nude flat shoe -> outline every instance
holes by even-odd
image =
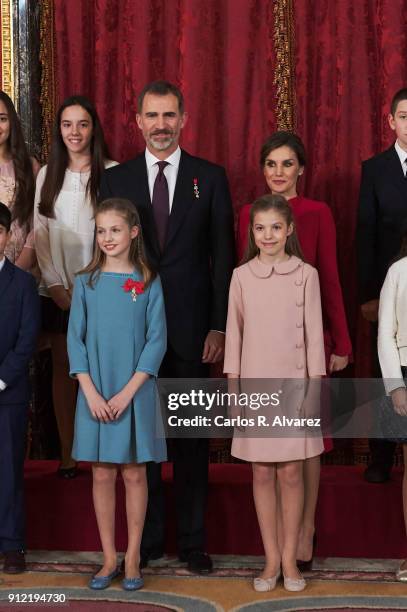
[[[299,578],[291,578],[284,576],[284,587],[287,591],[294,592],[298,592],[304,590],[306,586],[306,582],[303,577]]]
[[[254,578],[253,583],[254,590],[258,592],[267,592],[273,590],[276,586],[277,581],[280,577],[282,571],[278,570],[277,574],[270,578],[262,578],[258,577]]]

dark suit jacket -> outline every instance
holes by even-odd
[[[403,222],[407,220],[407,180],[404,176],[399,158],[393,144],[389,149],[362,163],[362,173],[360,190],[357,232],[358,270],[359,280],[359,294],[360,302],[364,303],[370,300],[379,298],[381,288],[390,263],[399,251],[401,239],[400,229]]]
[[[233,214],[227,179],[223,168],[182,151],[164,251],[160,252],[149,191],[146,163],[144,153],[136,158],[105,171],[102,178],[100,193],[100,200],[113,196],[127,198],[135,203],[140,216],[145,245],[150,261],[159,272],[163,287],[166,310],[169,343],[180,357],[189,361],[200,360],[205,338],[209,330],[225,331],[229,285],[234,263],[234,245]],[[197,181],[199,197],[194,193],[194,181]]]
[[[40,327],[40,302],[34,277],[15,266],[6,259],[0,274],[0,379],[6,383],[7,387],[4,391],[0,391],[0,405],[22,403],[28,403],[30,397],[29,374],[29,361],[35,349],[37,337]]]

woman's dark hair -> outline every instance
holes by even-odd
[[[289,256],[293,255],[303,260],[304,258],[297,236],[292,210],[286,199],[280,195],[266,194],[257,199],[252,205],[250,211],[250,218],[248,230],[248,243],[241,263],[243,264],[248,262],[259,254],[259,249],[256,244],[253,231],[254,219],[256,214],[260,212],[265,212],[270,210],[274,210],[283,217],[288,227],[292,224],[293,228],[292,233],[288,236],[285,247],[285,251]]]
[[[43,215],[50,218],[54,217],[54,205],[63,185],[66,170],[69,163],[69,155],[61,135],[61,117],[64,110],[71,106],[79,105],[90,115],[92,122],[92,135],[90,147],[91,159],[90,176],[86,188],[86,193],[90,198],[94,210],[96,212],[98,192],[101,176],[105,168],[105,161],[110,157],[99,118],[96,110],[92,103],[85,97],[80,95],[74,95],[66,99],[58,109],[53,128],[51,147],[45,179],[41,191],[39,207],[39,212]]]
[[[296,155],[300,166],[306,166],[306,157],[305,148],[300,137],[293,133],[282,130],[273,133],[264,143],[261,149],[260,156],[260,162],[262,169],[264,166],[267,158],[270,152],[283,146],[286,146],[292,149]]]
[[[119,198],[110,198],[101,202],[98,206],[96,217],[96,225],[98,215],[105,212],[114,211],[123,217],[130,228],[138,226],[139,230],[138,235],[132,239],[129,255],[129,261],[141,272],[146,287],[150,284],[155,277],[156,273],[148,262],[145,252],[139,215],[135,206],[130,200]],[[93,257],[90,263],[82,270],[77,274],[90,274],[88,285],[93,288],[97,281],[106,260],[106,255],[100,248],[96,239],[95,241]]]
[[[0,90],[0,99],[4,104],[6,108],[9,120],[10,132],[8,140],[8,151],[11,157],[13,163],[15,179],[15,188],[14,199],[12,209],[12,219],[17,221],[21,227],[30,223],[33,213],[35,186],[32,164],[25,142],[21,124],[12,101],[4,91]]]

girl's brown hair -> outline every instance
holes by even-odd
[[[17,221],[20,226],[30,225],[32,217],[34,201],[35,185],[32,163],[25,142],[21,124],[12,101],[4,91],[0,90],[0,99],[4,104],[6,108],[9,120],[10,132],[7,143],[9,153],[13,163],[15,178],[15,182],[14,203],[12,207],[12,219]]]
[[[94,212],[96,213],[99,186],[102,174],[105,168],[105,161],[110,157],[99,118],[95,107],[85,96],[75,95],[65,99],[59,108],[54,122],[51,147],[45,179],[41,191],[39,206],[39,213],[49,218],[55,218],[54,205],[63,185],[66,171],[69,163],[69,155],[61,134],[61,119],[63,111],[70,106],[80,106],[90,115],[92,122],[92,135],[90,147],[91,160],[90,167],[90,176],[86,188],[86,195],[90,197]]]
[[[270,210],[274,210],[283,217],[288,227],[292,224],[293,228],[292,233],[288,236],[285,247],[285,251],[288,255],[292,255],[304,260],[304,258],[297,236],[292,210],[286,199],[280,195],[266,194],[259,198],[252,204],[250,212],[250,219],[248,231],[248,243],[241,262],[243,264],[248,262],[259,254],[259,249],[255,242],[253,230],[254,219],[256,214],[260,212],[265,212]]]
[[[117,213],[123,217],[130,228],[137,226],[139,229],[138,235],[132,239],[129,254],[129,260],[142,275],[146,289],[156,276],[156,272],[152,268],[147,259],[145,252],[139,215],[135,206],[130,200],[119,198],[110,198],[101,202],[98,206],[97,212],[95,217],[97,223],[97,216],[102,213],[113,211]],[[95,241],[93,257],[90,263],[82,270],[77,274],[90,274],[88,282],[88,285],[93,288],[98,279],[106,260],[106,256],[100,248],[96,240]]]

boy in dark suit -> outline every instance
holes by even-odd
[[[360,191],[357,236],[359,291],[362,315],[375,326],[375,340],[377,333],[378,309],[380,292],[389,264],[396,255],[400,247],[400,228],[407,217],[407,87],[400,90],[394,95],[388,120],[391,129],[395,132],[396,142],[388,149],[363,163]],[[393,462],[395,444],[386,440],[374,439],[369,441],[371,453],[371,462],[365,473],[365,478],[370,482],[383,482],[388,480]],[[379,365],[376,358],[376,376],[381,376]]]
[[[24,543],[25,522],[23,480],[23,471],[27,425],[28,407],[30,397],[29,376],[29,361],[34,351],[38,332],[40,327],[40,306],[35,280],[32,276],[13,265],[4,255],[5,248],[11,236],[11,213],[5,205],[0,202],[0,481],[1,485],[0,506],[0,550],[4,556],[4,564],[3,571],[7,573],[19,573],[25,570]]]

